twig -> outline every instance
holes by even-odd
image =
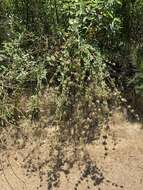
[[[0,161],[0,167],[1,165],[3,175],[6,181],[10,188],[10,189],[15,190],[10,183],[7,178],[5,174],[3,166],[1,160]]]
[[[27,189],[26,184],[15,172],[9,159],[7,155],[7,160],[9,164],[12,171],[16,178],[24,184],[25,188],[22,189]]]

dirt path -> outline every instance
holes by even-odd
[[[86,149],[90,156],[93,161],[96,161],[97,165],[102,171],[105,178],[101,184],[102,185],[96,186],[90,178],[79,180],[81,177],[81,172],[76,163],[72,168],[68,177],[62,174],[60,178],[60,183],[57,189],[58,190],[95,190],[114,190],[118,189],[131,190],[143,190],[143,131],[139,124],[133,124],[123,121],[122,122],[111,125],[111,130],[106,141],[105,146],[102,145],[104,141],[105,136],[101,139],[94,144],[90,145],[87,145]],[[22,157],[26,152],[21,150],[20,152],[15,152],[11,151],[10,155],[7,158],[1,155],[0,178],[0,190],[23,190],[25,189],[30,190],[34,190],[38,189],[39,184],[40,180],[38,174],[34,174],[30,176],[26,176],[24,169],[21,168]],[[43,190],[47,190],[47,184],[44,179],[39,189]],[[105,148],[107,156],[105,158]],[[4,170],[1,169],[4,168]]]

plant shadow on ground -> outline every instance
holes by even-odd
[[[78,190],[83,182],[87,184],[87,188],[91,189],[88,183],[89,179],[91,181],[94,187],[100,190],[100,185],[105,182],[110,184],[116,188],[123,189],[123,187],[107,179],[102,170],[103,169],[98,168],[98,163],[94,162],[86,150],[85,146],[88,144],[91,144],[96,140],[100,138],[100,132],[98,128],[94,131],[93,132],[93,128],[88,128],[85,132],[83,136],[79,135],[82,137],[83,143],[79,143],[79,136],[77,136],[70,130],[57,129],[43,128],[40,132],[39,126],[33,129],[33,137],[31,144],[29,144],[30,139],[27,132],[25,132],[25,129],[19,128],[11,129],[10,137],[10,141],[14,141],[11,146],[16,146],[17,150],[23,153],[23,157],[21,162],[21,166],[24,171],[26,177],[30,178],[31,176],[38,175],[40,182],[36,189],[42,189],[46,182],[47,190],[57,189],[61,182],[61,176],[64,175],[69,183],[68,178],[73,168],[77,165],[80,172],[79,177],[78,177],[74,186],[74,190]],[[105,157],[108,156],[108,136],[110,132],[110,127],[106,125],[105,133],[102,137],[103,142],[102,143],[105,150]],[[6,142],[9,143],[7,132],[3,132],[7,135],[5,137],[3,136],[3,146]],[[9,152],[8,147],[1,146],[3,147],[5,156],[9,158],[7,152]],[[89,136],[94,133],[95,135]],[[47,132],[46,138],[44,137]],[[66,138],[68,135],[69,139]],[[34,138],[36,140],[34,143]],[[3,168],[1,165],[1,170]],[[10,164],[7,165],[10,167]]]

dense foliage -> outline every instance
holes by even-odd
[[[98,168],[91,158],[85,146],[100,137],[105,152],[104,156],[108,156],[108,146],[108,136],[111,135],[114,149],[117,143],[115,137],[110,130],[110,117],[114,111],[118,109],[122,111],[127,109],[132,116],[139,120],[142,115],[143,110],[142,106],[143,84],[143,0],[0,0],[0,148],[4,149],[14,147],[21,148],[25,147],[23,156],[20,150],[20,160],[24,156],[23,163],[23,169],[27,170],[27,177],[35,176],[39,178],[40,185],[37,189],[43,186],[43,179],[46,179],[47,189],[51,190],[58,186],[62,172],[67,177],[71,169],[77,161],[82,162],[84,169],[79,179],[75,185],[74,189],[77,190],[80,183],[89,178],[97,188],[100,183],[104,181],[117,188],[123,188],[124,187],[106,179],[104,175]],[[1,163],[1,169],[8,184],[10,184],[5,175],[2,160],[7,160],[10,167],[9,153],[5,152],[7,156],[2,158]],[[11,167],[13,173],[17,179],[21,179],[15,173]],[[24,154],[30,150],[27,155]],[[35,151],[39,154],[36,156]],[[33,141],[36,146],[33,146]]]
[[[24,118],[39,119],[41,116],[42,108],[40,103],[44,93],[45,89],[54,89],[54,93],[56,97],[55,103],[56,107],[54,114],[58,121],[65,121],[66,125],[77,126],[85,124],[89,126],[96,125],[104,120],[103,118],[107,118],[112,107],[116,107],[121,98],[120,94],[124,92],[131,87],[141,94],[142,84],[142,41],[143,37],[142,20],[143,15],[142,12],[143,6],[141,0],[130,1],[114,0],[102,1],[104,0],[52,0],[6,0],[0,2],[0,98],[0,123],[2,126],[10,124],[16,124],[18,120]],[[28,100],[27,106],[24,110],[21,104],[21,100],[25,95]]]

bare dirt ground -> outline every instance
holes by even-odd
[[[111,126],[110,131],[104,131],[100,139],[92,144],[86,145],[86,150],[90,157],[92,161],[96,162],[97,165],[101,170],[105,178],[100,185],[94,184],[94,180],[91,179],[96,176],[89,177],[89,175],[82,177],[81,172],[82,168],[82,164],[75,163],[71,169],[69,175],[61,174],[60,179],[59,185],[54,189],[61,190],[116,190],[120,189],[129,190],[143,190],[143,129],[141,129],[141,125],[136,123],[131,123],[124,120],[118,118],[117,114],[110,126]],[[29,167],[30,176],[25,171],[24,165],[22,168],[23,158],[28,155],[29,150],[33,150],[32,145],[28,145],[28,146],[22,149],[12,149],[8,151],[2,152],[0,156],[0,190],[34,190],[38,189],[43,190],[48,190],[46,180],[41,177],[40,173],[32,171],[30,173],[30,162]],[[43,152],[39,152],[38,157],[46,156],[46,151],[48,151],[45,144],[45,149],[43,146]]]

